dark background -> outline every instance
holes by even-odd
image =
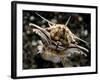
[[[35,44],[37,40],[41,39],[36,35],[30,32],[30,28],[31,29],[28,25],[30,24],[28,23],[33,23],[38,25],[39,26],[44,28],[49,27],[47,22],[39,17],[39,16],[36,15],[35,12],[39,13],[39,14],[47,19],[52,22],[60,24],[65,24],[67,20],[69,17],[70,16],[71,16],[71,20],[69,21],[68,25],[67,25],[70,30],[76,35],[82,39],[90,43],[91,29],[91,24],[90,26],[91,21],[90,17],[92,16],[90,14],[82,13],[73,13],[57,12],[51,12],[35,11],[28,11],[24,10],[23,13],[23,69],[32,69],[36,68],[34,69],[41,68],[52,68],[56,66],[51,62],[43,60],[40,56],[36,55],[33,54],[36,54],[37,50],[35,48],[32,44]],[[79,64],[81,65],[79,66],[89,66],[90,64],[90,54],[89,52],[87,59],[86,57],[87,61],[87,62],[84,63],[84,65]],[[90,45],[88,46],[86,46],[80,42],[79,44],[80,44],[85,47],[89,49],[90,49]],[[61,64],[57,64],[58,67],[62,67]],[[74,64],[73,66],[75,66]]]

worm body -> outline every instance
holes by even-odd
[[[46,20],[48,22],[49,26],[48,28],[42,28],[39,26],[33,23],[30,23],[29,26],[34,27],[31,29],[33,29],[32,31],[40,36],[43,43],[42,45],[38,45],[43,47],[39,47],[39,50],[41,50],[39,53],[41,52],[43,54],[40,54],[43,59],[56,63],[62,62],[63,64],[66,61],[69,54],[74,54],[75,52],[76,56],[78,54],[82,55],[80,54],[84,54],[85,56],[88,55],[83,52],[89,53],[87,52],[89,52],[88,49],[85,48],[79,45],[78,46],[78,42],[77,40],[81,41],[85,43],[87,43],[87,42],[81,39],[71,32],[71,31],[68,27],[67,25],[71,17],[69,17],[69,18],[65,25],[63,24],[56,24],[51,22],[43,17],[37,13],[36,14],[44,20]]]

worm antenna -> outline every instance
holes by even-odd
[[[31,23],[30,22],[29,26],[33,26],[35,28],[39,30],[43,33],[44,33],[47,38],[51,41],[51,38],[49,33],[44,29],[35,24]]]
[[[41,18],[46,21],[50,24],[54,25],[56,24],[52,22],[43,17],[39,14],[35,12],[35,14],[39,16]]]
[[[71,18],[71,16],[70,16],[65,24],[67,26]]]
[[[86,44],[87,45],[88,45],[90,44],[86,41],[76,36],[74,36],[75,39],[80,41]]]
[[[44,43],[45,41],[45,44],[50,45],[50,41],[47,37],[41,30],[37,29],[33,29],[33,32],[40,36],[40,38],[41,38]]]

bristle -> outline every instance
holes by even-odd
[[[56,24],[52,22],[43,17],[39,14],[35,12],[36,16],[37,15],[44,20],[53,25],[54,25]]]
[[[67,26],[71,18],[71,16],[70,16],[65,24]]]

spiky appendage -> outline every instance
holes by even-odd
[[[68,47],[72,48],[70,47],[76,47],[85,51],[88,52],[88,50],[81,46],[77,45],[77,43],[75,39],[73,34],[72,33],[69,29],[65,29],[67,28],[63,26],[65,25],[58,25],[52,28],[51,28],[50,32],[49,32],[42,28],[36,25],[31,23],[30,26],[36,27],[34,29],[33,27],[33,32],[39,35],[43,41],[44,43],[44,40],[46,44],[47,42],[47,46],[53,45],[54,42],[54,45],[58,46],[58,49],[60,46],[65,47],[67,48]],[[73,46],[70,46],[70,44],[73,44]]]

